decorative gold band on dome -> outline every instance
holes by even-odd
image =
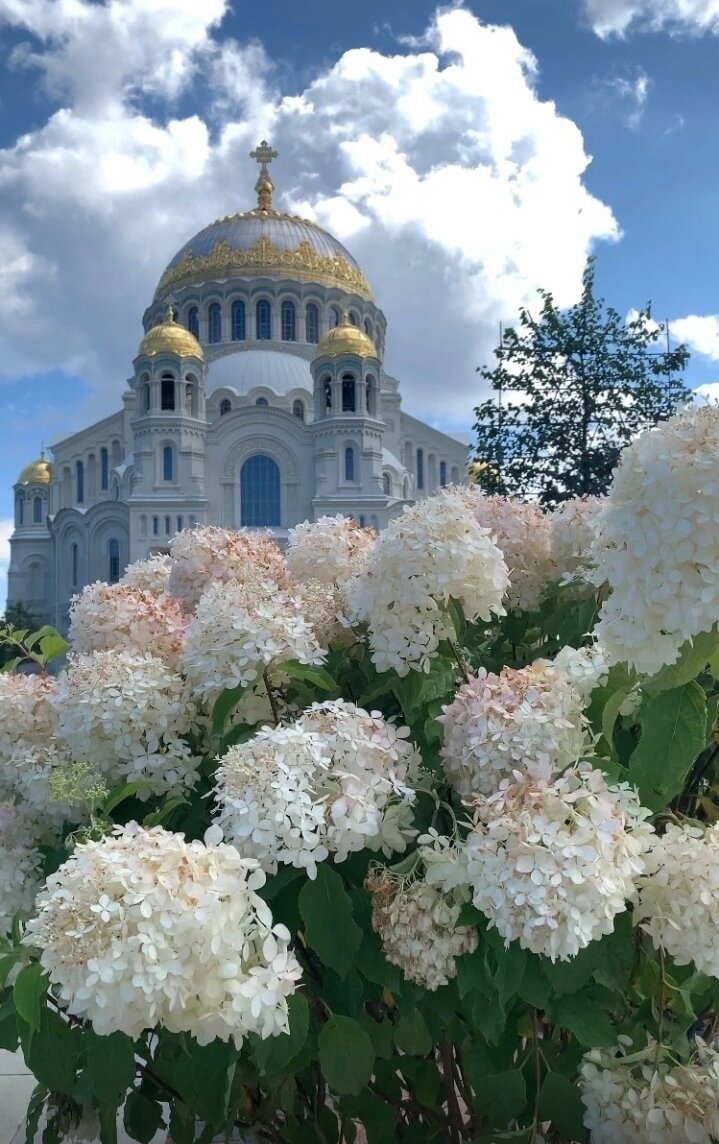
[[[206,278],[226,278],[238,274],[244,276],[255,273],[271,276],[289,277],[316,282],[325,286],[335,286],[371,301],[372,293],[364,274],[339,255],[320,255],[306,239],[301,240],[294,251],[275,246],[267,236],[260,236],[249,249],[234,250],[225,239],[220,239],[208,254],[195,256],[189,250],[178,263],[164,272],[157,288],[156,297],[165,295],[169,289],[185,286]]]

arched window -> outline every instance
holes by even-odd
[[[261,396],[256,399],[255,404],[256,406],[265,407],[269,405],[268,398]]]
[[[88,498],[92,501],[97,498],[97,466],[95,454],[91,452],[87,459],[87,492]]]
[[[342,412],[356,412],[356,391],[355,380],[352,375],[344,375],[342,381]]]
[[[109,570],[108,580],[110,584],[118,583],[120,577],[120,559],[119,542],[115,539],[110,539],[108,546]]]
[[[178,515],[177,518],[177,530],[178,532],[183,530],[183,519],[182,515]]]
[[[231,412],[232,407],[230,400],[225,398],[220,402],[219,411],[220,415],[223,416]]]
[[[189,310],[187,316],[187,327],[190,333],[199,340],[199,314],[197,306],[192,306]]]
[[[84,462],[81,460],[76,462],[76,503],[80,504],[84,503]]]
[[[349,321],[351,325],[355,326],[359,326],[359,321],[357,313],[354,311],[350,311],[348,315]]]
[[[369,318],[366,318],[364,324],[365,333],[371,338],[373,338],[373,327],[372,323]]]
[[[389,473],[383,473],[383,490],[385,495],[388,496],[391,494],[391,479]]]
[[[313,303],[309,303],[306,308],[305,317],[305,322],[306,342],[314,344],[319,342],[319,311],[317,305]]]
[[[144,383],[141,388],[141,412],[145,414],[149,412],[150,408],[150,387],[148,383]]]
[[[424,454],[422,449],[418,448],[416,452],[416,483],[417,489],[424,489]]]
[[[38,524],[42,523],[42,501],[40,496],[35,496],[33,499],[33,523]]]
[[[22,526],[24,522],[24,494],[18,493],[16,500],[16,522],[18,526]]]
[[[107,447],[102,447],[100,451],[101,483],[101,490],[108,490],[109,478],[109,456]]]
[[[186,413],[193,417],[197,417],[197,388],[193,381],[188,379],[185,385],[185,409]]]
[[[256,336],[258,340],[271,340],[272,334],[271,307],[269,300],[261,299],[256,303]]]
[[[355,481],[355,459],[354,448],[351,446],[347,446],[344,451],[344,477],[346,481]]]
[[[328,328],[331,329],[339,325],[340,319],[340,313],[338,308],[334,306],[329,308],[328,319]]]
[[[246,336],[246,325],[245,304],[243,300],[237,299],[232,303],[231,312],[231,336],[232,340],[245,340]]]
[[[173,470],[174,466],[173,461],[173,449],[169,444],[163,447],[162,455],[163,465],[163,481],[173,481]]]
[[[447,465],[445,461],[440,461],[439,469],[439,473],[440,485],[443,487],[447,485]]]
[[[330,377],[325,377],[322,382],[323,392],[324,413],[327,414],[332,410],[332,385]]]
[[[161,380],[161,410],[166,411],[175,411],[175,380],[172,374],[163,374]]]
[[[247,459],[241,467],[240,479],[241,525],[252,527],[276,527],[280,525],[281,518],[280,495],[280,473],[278,465],[271,457],[263,454],[256,454]]]
[[[159,517],[156,515],[152,517],[152,532],[153,536],[159,536]]]
[[[208,309],[208,343],[216,343],[221,341],[222,331],[221,313],[220,304],[217,302],[212,302]]]
[[[283,341],[296,341],[296,311],[294,303],[288,300],[284,300],[281,306],[281,335]]]
[[[171,532],[171,517],[167,514],[164,519],[165,527],[165,534],[169,536]]]
[[[79,576],[79,548],[77,543],[73,543],[71,546],[71,585],[74,589],[78,586]]]
[[[304,421],[305,415],[305,408],[304,403],[298,399],[293,402],[292,412],[294,417]]]

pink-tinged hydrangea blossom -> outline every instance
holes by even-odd
[[[88,586],[78,595],[73,598],[70,611],[69,639],[74,653],[87,653],[99,651],[120,650],[135,653],[151,653],[173,665],[177,663],[187,619],[179,601],[173,597],[126,585],[97,582]]]
[[[170,543],[171,563],[168,591],[180,599],[187,610],[192,610],[206,591],[215,583],[237,582],[241,584],[258,580],[272,581],[281,588],[288,589],[292,586],[292,578],[279,547],[269,535],[247,530],[230,531],[216,526],[203,526],[177,533]]]
[[[499,675],[480,669],[477,676],[459,688],[451,704],[445,706],[437,721],[444,725],[441,755],[446,773],[461,797],[468,798],[474,794],[490,795],[495,793],[501,780],[510,778],[515,769],[546,779],[581,757],[590,747],[588,724],[582,712],[583,699],[564,671],[542,661],[521,669],[504,667]]]
[[[88,764],[112,786],[122,781],[149,780],[150,786],[141,794],[179,792],[194,784],[198,762],[183,738],[192,728],[195,712],[185,681],[163,661],[150,655],[118,651],[103,651],[71,657],[68,669],[60,678],[56,696],[59,744],[75,761]]]
[[[588,1053],[581,1068],[580,1089],[585,1108],[584,1124],[590,1131],[591,1144],[712,1144],[719,1136],[719,1054],[699,1041],[693,1058],[686,1063],[654,1062],[655,1052],[651,1046],[643,1060],[610,1057],[594,1049]]]
[[[552,660],[552,666],[566,674],[570,682],[585,703],[595,688],[605,683],[609,673],[609,666],[605,649],[599,643],[577,649],[570,646],[563,647]]]
[[[348,604],[344,592],[338,586],[313,579],[309,579],[301,585],[301,590],[297,595],[301,602],[302,615],[311,628],[320,647],[325,648],[338,644],[348,646],[358,640],[350,625]]]
[[[362,527],[354,520],[339,515],[319,517],[317,521],[300,523],[289,531],[287,561],[291,572],[302,581],[313,579],[325,584],[342,585],[363,573],[369,555],[377,539],[373,530]]]
[[[564,580],[587,586],[587,578],[593,566],[593,548],[597,533],[598,517],[609,498],[602,496],[586,496],[572,498],[561,503],[549,516],[551,554],[555,567],[555,577]]]
[[[533,610],[537,608],[547,584],[557,577],[550,544],[550,525],[548,516],[537,506],[515,498],[496,495],[488,496],[476,487],[467,487],[459,490],[478,523],[489,531],[492,538],[504,556],[509,572],[509,584],[504,602],[508,609]]]
[[[16,915],[23,917],[30,915],[35,895],[40,884],[41,856],[34,839],[33,823],[27,821],[20,808],[0,799],[0,937],[7,937],[12,930],[13,920]]]
[[[412,669],[427,671],[442,639],[454,639],[454,628],[446,605],[453,599],[460,602],[468,621],[487,620],[504,612],[502,600],[508,585],[507,567],[488,530],[477,523],[461,492],[446,490],[408,508],[381,533],[369,557],[365,574],[347,587],[353,618],[368,624],[373,661],[378,671],[393,669],[404,676]]]
[[[124,573],[119,582],[121,584],[157,594],[167,593],[169,577],[172,563],[169,554],[154,554],[147,558],[138,560],[127,566]]]
[[[0,674],[0,763],[7,758],[20,743],[41,745],[49,740],[56,732],[56,715],[52,700],[56,687],[56,680],[48,675]]]
[[[456,960],[477,948],[478,936],[476,928],[456,925],[462,906],[470,898],[466,890],[445,894],[436,887],[420,880],[405,881],[385,868],[379,867],[370,871],[365,886],[372,895],[372,927],[379,937],[386,960],[400,968],[406,980],[432,991],[446,984],[456,976]]]
[[[157,827],[149,831],[132,823],[100,841],[83,844],[50,878],[37,900],[36,915],[29,921],[25,941],[41,949],[41,962],[69,1013],[89,1021],[100,1036],[119,1031],[134,1039],[148,1029],[165,1028],[175,1033],[188,1032],[203,1046],[218,1038],[240,1046],[248,1032],[264,1038],[288,1032],[287,998],[294,993],[302,970],[289,948],[290,932],[274,922],[269,908],[257,894],[266,879],[254,861],[241,857],[234,847],[193,842]]]
[[[676,660],[683,644],[699,633],[713,629],[719,615],[719,554],[716,523],[719,518],[719,405],[688,408],[640,436],[624,450],[614,478],[608,502],[599,519],[595,556],[595,583],[607,583],[612,592],[602,608],[596,634],[613,662],[626,662],[642,673],[652,674]]]
[[[681,826],[669,824],[661,837],[656,838],[646,861],[646,871],[640,881],[639,903],[635,913],[637,921],[650,936],[655,946],[664,948],[678,965],[694,964],[699,971],[713,977],[719,977],[719,823],[707,829],[688,824]]]
[[[351,852],[367,848],[388,853],[404,850],[411,831],[413,792],[406,783],[419,758],[403,733],[385,723],[381,717],[340,701],[313,705],[294,725],[261,729],[251,740],[229,749],[216,772],[216,827],[244,854],[257,858],[268,872],[274,872],[281,863],[305,869],[314,879],[317,865],[331,854],[336,862],[344,861]]]
[[[258,581],[246,585],[236,582],[214,583],[201,598],[187,628],[182,659],[184,671],[196,694],[204,700],[211,701],[224,689],[253,683],[267,668],[273,668],[288,660],[297,660],[306,664],[321,664],[325,658],[310,625],[303,616],[301,598],[281,590],[271,581]]]

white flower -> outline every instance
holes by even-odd
[[[48,675],[37,674],[33,675],[2,673],[0,677],[0,764],[11,755],[19,744],[41,745],[49,740],[56,732],[56,717],[54,708],[51,700],[56,688],[56,680]]]
[[[438,720],[443,726],[443,744],[440,751],[446,773],[462,798],[475,794],[492,795],[502,779],[509,778],[516,769],[547,779],[591,749],[587,722],[582,713],[582,697],[563,670],[540,660],[522,669],[504,667],[498,676],[480,668],[477,677],[459,687],[451,704],[444,706]]]
[[[570,646],[563,647],[552,660],[552,664],[555,669],[561,669],[567,676],[572,686],[578,691],[583,701],[587,701],[592,691],[606,682],[609,672],[606,650],[597,643],[577,649]]]
[[[587,586],[588,576],[593,566],[594,550],[598,518],[609,498],[602,496],[585,496],[572,498],[563,502],[549,515],[550,545],[555,568],[555,576],[566,582]]]
[[[712,977],[719,977],[719,823],[705,830],[697,826],[668,824],[665,833],[656,839],[646,859],[646,870],[639,884],[639,902],[636,912],[636,920],[649,935],[657,948],[663,947],[679,965],[694,964],[698,970]]]
[[[503,555],[509,570],[509,584],[504,602],[509,609],[533,610],[537,608],[548,582],[558,579],[550,545],[550,518],[537,506],[512,497],[486,495],[481,489],[469,486],[459,490],[478,523],[488,530]]]
[[[52,875],[37,900],[36,916],[29,921],[24,941],[41,949],[41,962],[70,1014],[89,1020],[100,1036],[120,1031],[135,1039],[146,1029],[166,1028],[172,1032],[189,1032],[202,1046],[217,1038],[240,1045],[248,1032],[266,1037],[288,1032],[287,997],[294,993],[301,970],[289,947],[290,933],[281,925],[274,926],[270,909],[256,893],[266,880],[254,861],[241,857],[233,847],[190,842],[158,827],[148,831],[132,823],[100,841],[78,846],[73,856]]]
[[[119,582],[121,584],[157,594],[168,593],[168,582],[172,563],[169,554],[153,554],[147,558],[138,560],[127,566],[124,573]]]
[[[615,917],[634,896],[636,881],[643,872],[653,829],[645,820],[649,816],[626,783],[609,788],[601,772],[581,763],[548,785],[525,778],[504,784],[495,796],[475,803],[475,825],[465,841],[467,876],[473,891],[473,903],[508,942],[518,940],[521,947],[556,960],[566,960],[603,935],[612,932]]]
[[[52,777],[67,766],[68,760],[53,739],[41,745],[19,743],[0,768],[0,798],[5,797],[22,807],[25,814],[32,815],[38,824],[38,837],[44,832],[57,830],[65,821],[78,821],[78,811],[66,802],[60,803],[55,800],[52,788]]]
[[[284,558],[278,546],[269,535],[247,530],[230,531],[216,526],[205,526],[182,531],[174,536],[170,543],[171,563],[168,592],[182,600],[187,610],[192,610],[206,591],[216,582],[225,583],[232,581],[247,583],[259,580],[272,581],[281,588],[291,588],[292,580]]]
[[[182,660],[188,680],[201,698],[210,701],[224,689],[253,683],[266,668],[274,667],[286,660],[296,660],[308,664],[321,664],[325,657],[309,624],[302,614],[301,599],[281,590],[270,580],[245,585],[235,582],[213,584],[201,598],[187,628]]]
[[[59,741],[76,762],[87,763],[114,785],[122,781],[149,780],[155,793],[178,792],[194,784],[199,759],[193,757],[183,738],[192,727],[196,712],[185,683],[166,663],[156,657],[120,651],[104,651],[71,657],[68,669],[59,680],[56,697]]]
[[[313,580],[342,587],[346,582],[363,573],[369,555],[376,542],[376,535],[371,529],[363,528],[355,521],[338,514],[334,517],[321,515],[315,522],[304,522],[290,529],[288,538],[287,561],[291,572],[302,581]]]
[[[456,976],[456,959],[474,950],[479,942],[476,928],[456,925],[462,906],[469,896],[466,890],[444,895],[438,888],[420,880],[407,881],[378,866],[367,876],[366,887],[372,895],[372,927],[379,937],[387,961],[399,967],[407,980],[431,991],[447,983]]]
[[[267,872],[274,872],[281,863],[305,869],[314,879],[317,865],[332,853],[337,863],[364,847],[387,853],[404,849],[411,834],[411,806],[415,795],[406,783],[417,764],[418,755],[400,731],[386,724],[382,718],[340,701],[314,705],[292,726],[261,729],[251,740],[227,750],[216,772],[216,824],[240,852],[259,859]]]
[[[26,916],[31,912],[35,894],[40,883],[41,856],[33,837],[33,824],[28,822],[20,808],[0,801],[0,937],[6,937],[10,934],[15,915]]]
[[[586,1109],[584,1124],[590,1131],[592,1144],[711,1144],[719,1135],[719,1055],[700,1042],[694,1059],[684,1065],[662,1061],[656,1066],[647,1059],[625,1063],[621,1057],[608,1058],[595,1050],[587,1054],[581,1069],[580,1090]]]
[[[405,510],[380,535],[370,555],[365,574],[347,587],[353,617],[368,624],[372,648],[372,659],[378,671],[392,669],[405,676],[411,668],[428,671],[442,639],[455,639],[453,625],[446,606],[451,598],[460,602],[468,621],[487,620],[504,612],[501,602],[508,584],[507,566],[487,530],[477,523],[461,492],[445,490]]]
[[[357,638],[349,623],[348,614],[349,609],[343,591],[335,585],[321,582],[315,579],[309,579],[302,586],[299,594],[304,618],[310,626],[321,648],[327,648],[331,645],[341,644],[346,647],[355,642]]]
[[[152,654],[175,666],[177,661],[187,620],[180,604],[174,597],[127,585],[98,582],[88,586],[72,600],[70,609],[69,640],[73,650],[78,653],[113,650]]]
[[[681,646],[697,634],[713,629],[719,615],[719,549],[716,526],[719,508],[719,406],[690,407],[643,434],[623,451],[607,504],[600,517],[595,551],[597,583],[607,582],[612,591],[601,611],[597,634],[613,662],[626,662],[648,675],[676,661]]]

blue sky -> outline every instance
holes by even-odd
[[[265,134],[281,151],[273,172],[281,205],[317,219],[339,236],[360,260],[389,319],[387,367],[401,379],[406,409],[449,429],[469,428],[479,392],[473,367],[490,356],[498,326],[546,285],[563,304],[575,299],[587,254],[596,253],[599,290],[622,313],[647,301],[694,350],[688,378],[696,386],[719,378],[719,303],[716,296],[719,81],[719,0],[475,0],[445,9],[421,0],[368,0],[350,9],[320,0],[293,7],[284,0],[110,0],[0,0],[0,390],[6,439],[0,462],[0,565],[11,512],[12,482],[42,444],[118,407],[141,333],[140,318],[166,262],[190,236],[213,218],[252,205],[255,173],[246,153]]]

